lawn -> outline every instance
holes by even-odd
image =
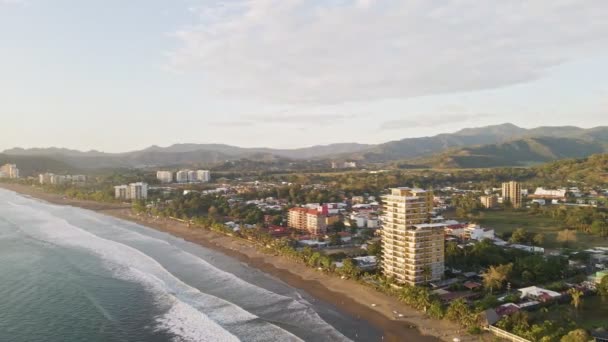
[[[557,232],[564,229],[560,222],[549,217],[541,215],[531,215],[525,210],[486,210],[479,213],[479,216],[470,221],[476,222],[485,228],[495,229],[497,236],[504,232],[511,232],[518,228],[523,228],[527,231],[533,233],[543,233],[545,236],[544,248],[555,248],[563,246],[556,240]],[[579,248],[586,248],[598,246],[608,246],[608,239],[600,238],[595,236],[577,232],[577,242],[572,245],[572,247]],[[446,216],[450,216],[449,212]]]

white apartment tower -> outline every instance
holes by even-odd
[[[176,173],[176,182],[181,183],[187,183],[188,181],[188,174],[189,170],[181,170]]]
[[[128,185],[120,185],[114,187],[115,191],[115,199],[132,200],[141,200],[147,198],[148,187],[147,183],[138,182],[136,183],[132,183]]]
[[[433,208],[433,196],[432,192],[421,189],[401,187],[391,189],[391,194],[383,196],[382,239],[383,262],[382,266],[384,274],[394,278],[397,282],[412,285],[421,284],[429,281],[441,279],[444,272],[444,224],[429,224],[431,212]]]
[[[197,170],[197,178],[199,182],[209,182],[210,180],[210,171],[208,170]]]

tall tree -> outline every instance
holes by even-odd
[[[504,281],[506,281],[513,267],[512,263],[507,264],[495,266],[491,266],[482,274],[484,286],[490,289],[491,294],[494,289],[498,289],[502,288]]]
[[[572,288],[568,291],[568,292],[572,298],[571,304],[575,307],[574,308],[578,310],[582,303],[582,295],[583,295],[582,291]]]

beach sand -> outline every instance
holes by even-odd
[[[476,341],[485,340],[489,336],[469,336],[455,324],[444,320],[437,320],[426,317],[423,313],[411,308],[391,297],[351,280],[345,280],[333,275],[324,273],[280,256],[270,255],[257,251],[254,243],[207,230],[192,228],[183,223],[168,219],[153,219],[148,217],[135,215],[131,212],[129,204],[103,203],[71,199],[61,195],[44,192],[38,187],[15,184],[0,184],[0,187],[52,203],[79,207],[138,223],[221,252],[275,277],[295,288],[301,289],[317,299],[334,305],[351,316],[363,319],[384,332],[383,341],[452,341],[456,336],[462,341]],[[398,318],[398,314],[404,315]]]

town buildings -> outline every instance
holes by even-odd
[[[41,185],[47,185],[51,184],[53,185],[74,184],[84,184],[86,181],[86,176],[82,175],[58,175],[51,173],[46,173],[42,174],[39,174],[38,178]]]
[[[115,186],[115,199],[132,200],[138,200],[147,199],[148,187],[147,183],[138,182],[136,183],[132,183],[127,185],[123,185]]]
[[[522,208],[522,198],[521,187],[519,183],[514,181],[502,183],[502,193],[503,203],[510,202],[513,208]]]
[[[488,195],[486,196],[480,196],[480,200],[483,207],[490,209],[496,207],[498,202],[497,197],[493,195]]]
[[[289,209],[288,217],[288,226],[295,229],[306,231],[314,235],[320,235],[325,233],[327,229],[327,213],[322,210],[298,207]]]
[[[173,172],[169,171],[157,171],[156,177],[160,182],[165,184],[174,182],[173,181]]]
[[[179,183],[188,183],[188,171],[190,170],[181,170],[176,173],[176,182]]]
[[[401,187],[392,189],[389,195],[383,196],[384,206],[384,214],[382,218],[382,240],[383,262],[382,267],[385,275],[392,277],[398,282],[413,285],[440,279],[444,272],[444,230],[445,224],[437,223],[427,223],[430,219],[430,214],[433,209],[433,193],[422,189]]]
[[[19,178],[19,170],[15,164],[7,164],[0,166],[0,178],[10,178],[12,179]]]

